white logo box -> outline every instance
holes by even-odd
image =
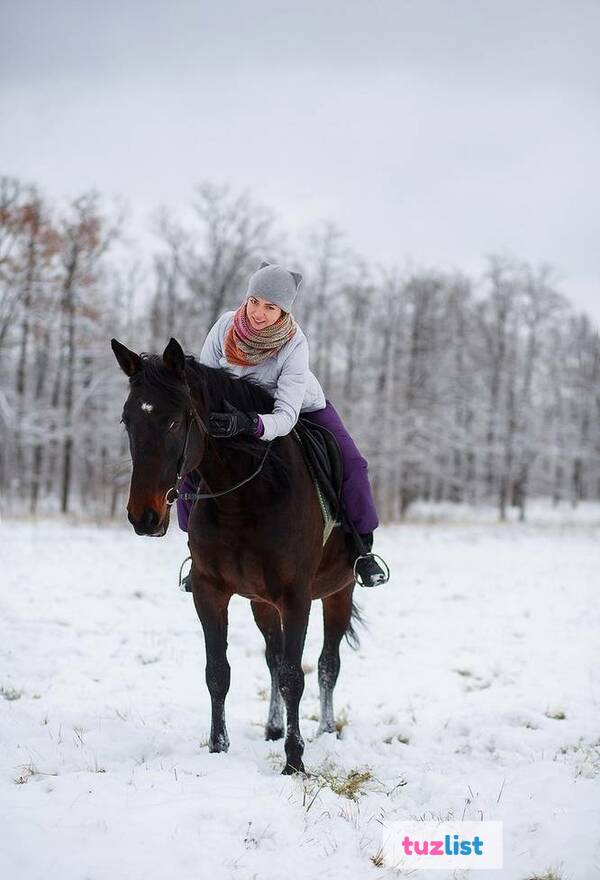
[[[383,822],[382,856],[386,867],[397,869],[475,869],[501,869],[503,865],[503,823],[499,821],[453,821],[447,822],[404,820]],[[426,847],[429,853],[421,853]]]

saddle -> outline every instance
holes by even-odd
[[[309,471],[315,484],[326,526],[330,524],[331,528],[326,529],[328,537],[333,525],[339,524],[342,515],[341,492],[343,476],[343,468],[341,452],[335,436],[327,429],[314,423],[309,419],[300,416],[292,433],[301,447]]]

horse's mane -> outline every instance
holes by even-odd
[[[274,401],[273,396],[262,386],[252,379],[234,376],[225,368],[212,368],[199,363],[193,356],[189,355],[186,358],[186,373],[192,390],[195,384],[204,395],[208,408],[212,410],[222,410],[224,398],[228,400],[232,405],[243,411],[272,412]]]
[[[214,368],[201,364],[191,355],[186,355],[186,378],[193,398],[200,399],[206,417],[210,411],[224,412],[224,399],[239,410],[247,412],[269,413],[273,411],[274,398],[265,388],[252,379],[234,376],[225,368]],[[141,353],[143,369],[130,380],[132,385],[144,382],[167,393],[172,403],[186,408],[190,403],[185,385],[164,364],[162,356],[154,354]],[[286,485],[290,482],[289,467],[279,453],[281,438],[276,438],[271,447],[260,475],[258,479],[266,480],[272,487]],[[247,435],[238,435],[231,438],[210,438],[210,442],[228,450],[245,453],[258,463],[265,453],[265,442]]]

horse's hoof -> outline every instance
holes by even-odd
[[[337,729],[334,721],[333,723],[320,724],[317,731],[317,737],[324,733],[337,733]]]
[[[298,760],[292,764],[288,761],[282,771],[282,775],[292,775],[298,773],[306,773],[302,760]]]
[[[267,725],[265,728],[265,740],[270,741],[277,740],[281,739],[284,735],[284,731],[283,727],[279,726],[271,726]]]
[[[229,739],[227,734],[219,734],[215,739],[211,738],[209,741],[209,752],[214,753],[227,752],[229,748]]]

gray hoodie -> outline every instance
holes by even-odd
[[[252,378],[273,394],[275,401],[273,413],[259,414],[264,425],[264,433],[260,439],[267,441],[288,434],[297,422],[300,412],[310,412],[326,408],[325,396],[320,384],[309,368],[309,351],[307,339],[298,325],[294,335],[276,354],[259,364],[245,367],[231,364],[226,360],[224,352],[224,341],[226,333],[232,323],[235,310],[224,313],[215,323],[207,335],[200,356],[200,363],[212,367],[224,367],[237,377]]]

